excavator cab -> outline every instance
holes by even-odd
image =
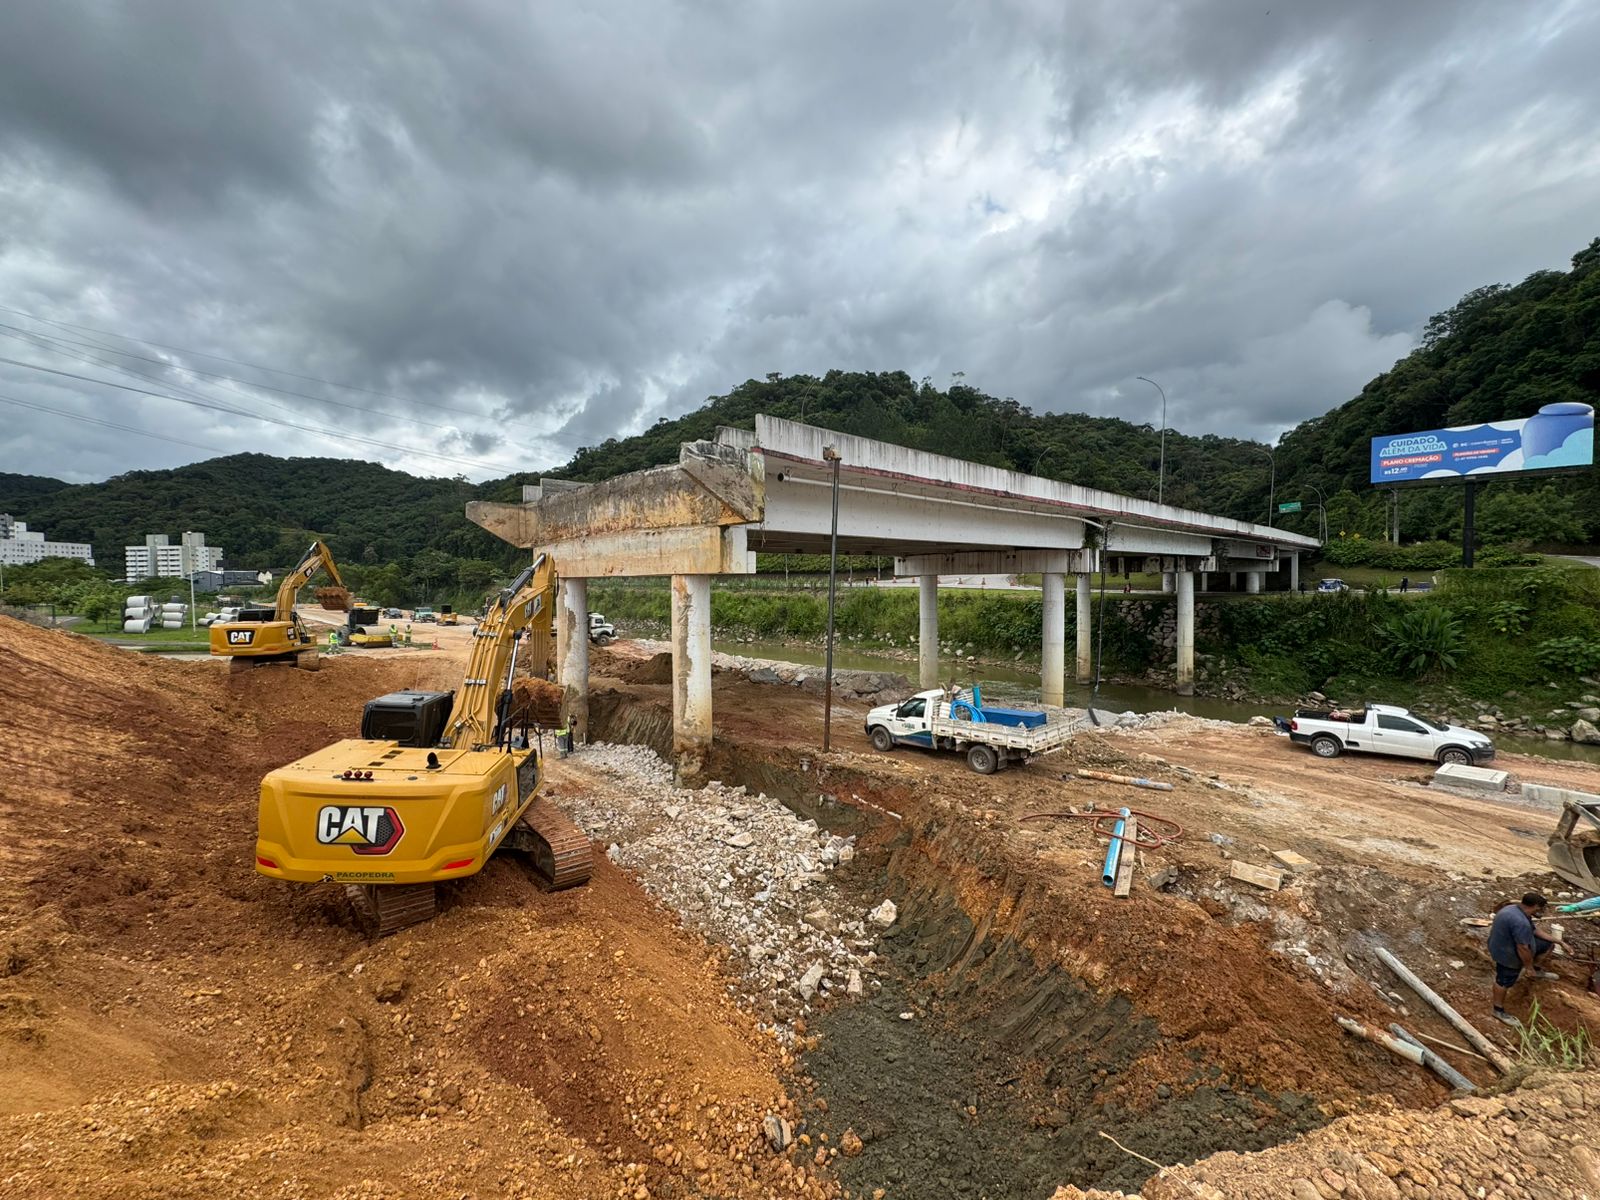
[[[1547,861],[1554,872],[1567,881],[1593,894],[1600,894],[1600,802],[1568,800],[1563,803],[1562,815],[1548,840]]]

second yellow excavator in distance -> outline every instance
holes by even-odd
[[[318,670],[320,663],[315,638],[306,628],[294,606],[301,590],[320,570],[325,570],[337,589],[344,591],[342,581],[330,551],[320,539],[310,546],[300,563],[282,580],[273,607],[257,606],[243,608],[234,621],[210,625],[210,654],[230,658],[233,672],[276,662],[289,663],[304,670]]]
[[[381,936],[434,916],[437,883],[472,876],[504,845],[527,854],[535,870],[552,889],[587,883],[593,865],[591,844],[575,823],[538,795],[542,764],[524,713],[514,711],[512,688],[519,639],[526,633],[537,662],[543,662],[557,576],[547,555],[543,554],[492,601],[474,632],[466,673],[458,692],[401,691],[378,697],[365,705],[360,738],[343,740],[267,774],[261,784],[255,867],[260,873],[287,881],[343,883],[367,925]]]

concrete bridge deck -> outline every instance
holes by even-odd
[[[1287,586],[1297,586],[1299,552],[1316,548],[1317,540],[1270,528],[761,415],[754,431],[722,428],[714,441],[682,444],[678,463],[582,486],[556,480],[525,489],[523,504],[472,502],[468,518],[516,546],[551,552],[562,581],[556,655],[569,715],[587,724],[587,579],[671,575],[675,739],[682,769],[693,772],[710,744],[710,576],[754,572],[756,553],[828,553],[833,453],[839,457],[839,551],[895,557],[895,575],[920,578],[920,674],[924,687],[937,683],[937,587],[940,574],[1039,573],[1044,595],[1042,690],[1046,702],[1060,704],[1065,688],[1065,577],[1076,577],[1076,678],[1087,683],[1090,673],[1090,576],[1096,572],[1160,571],[1178,606],[1177,675],[1179,691],[1193,690],[1195,575],[1223,571],[1259,592],[1267,575],[1287,567]]]

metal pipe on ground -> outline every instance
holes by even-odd
[[[1076,769],[1076,775],[1081,778],[1116,783],[1153,790],[1172,792],[1172,784],[1165,782],[1152,780],[1142,777],[1134,777],[1085,769]]]
[[[1502,1074],[1510,1074],[1513,1065],[1506,1055],[1390,952],[1380,946],[1376,952],[1381,961],[1415,992],[1449,1022]]]

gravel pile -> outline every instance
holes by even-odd
[[[895,919],[892,903],[870,909],[845,900],[831,872],[854,859],[854,837],[832,835],[770,797],[714,782],[697,792],[674,787],[671,768],[647,747],[598,743],[586,747],[567,762],[590,777],[586,792],[563,798],[563,805],[615,863],[635,874],[646,889],[708,939],[728,946],[743,975],[738,991],[763,1016],[785,1027],[810,1012],[813,1001],[839,994],[858,995],[879,989],[872,976],[877,935]]]

